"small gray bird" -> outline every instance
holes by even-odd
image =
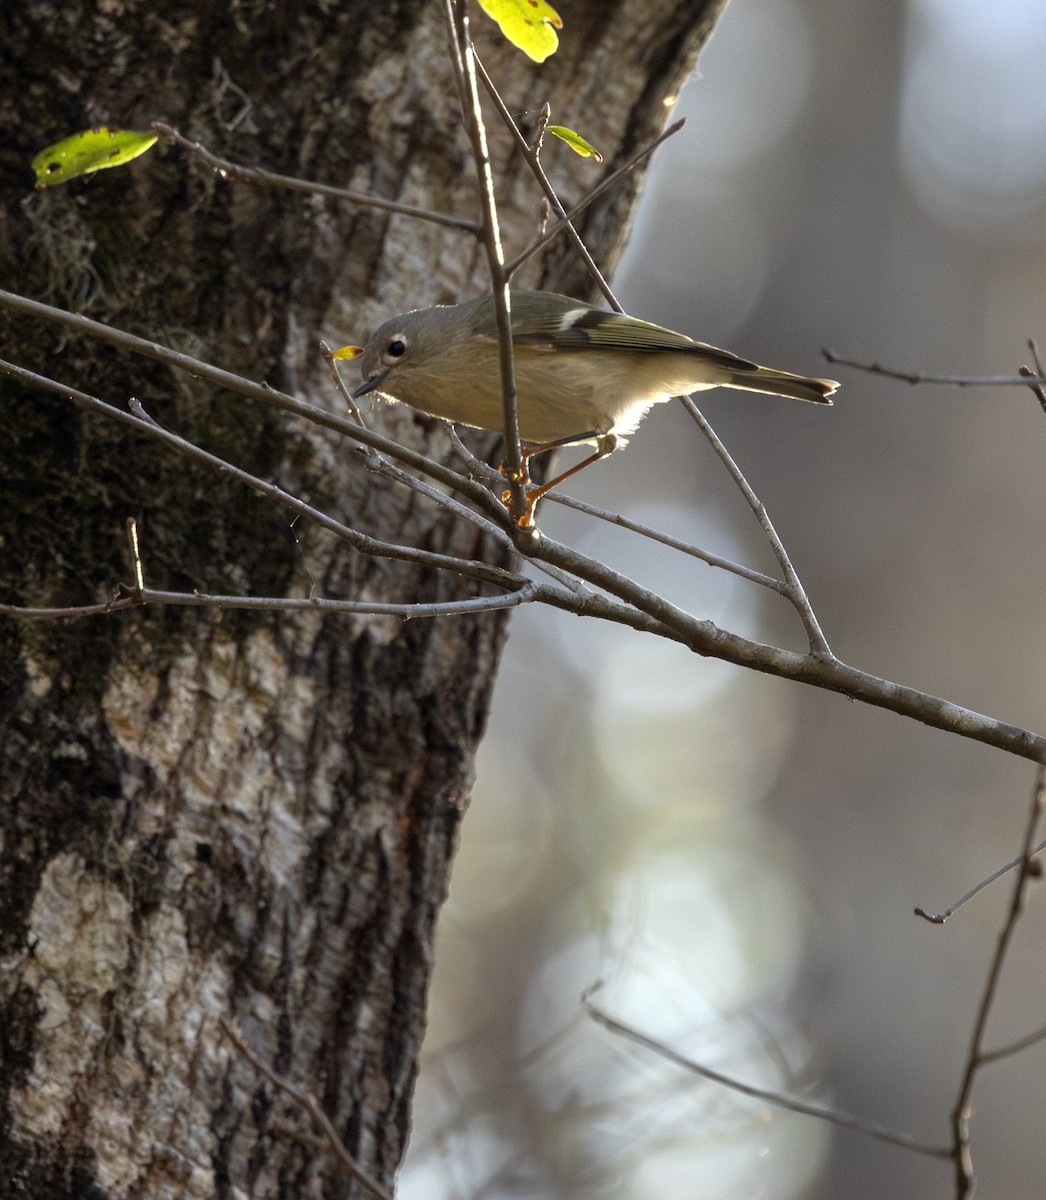
[[[765,367],[654,324],[595,307],[555,293],[527,290],[511,291],[511,318],[521,440],[537,445],[525,451],[525,457],[560,445],[594,443],[597,453],[540,489],[533,500],[566,477],[623,444],[653,404],[694,391],[719,386],[773,394],[827,405],[838,384],[831,380],[806,377]],[[381,325],[364,348],[344,347],[335,356],[344,359],[360,355],[364,382],[354,393],[355,398],[374,391],[451,422],[497,431],[503,428],[499,351],[493,297],[488,295],[457,305],[429,307],[399,315]]]

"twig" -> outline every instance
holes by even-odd
[[[325,341],[321,340],[318,344],[320,355],[326,366],[329,374],[337,389],[341,398],[354,422],[362,427],[366,427],[366,422],[353,396],[351,391],[342,378],[332,349]],[[377,453],[370,447],[366,447],[367,451]]]
[[[620,527],[659,543],[758,585],[790,598],[787,584],[773,577],[729,560],[618,513],[614,513],[576,498],[552,490],[545,498],[594,518]]]
[[[145,591],[143,566],[140,554],[137,521],[133,516],[126,520],[126,527],[133,564],[134,576],[134,591],[138,597]]]
[[[1036,340],[1030,338],[1028,342],[1029,349],[1035,364],[1035,370],[1033,371],[1023,365],[1017,369],[1020,375],[1027,378],[1031,389],[1039,401],[1042,408],[1046,413],[1046,391],[1043,387],[1042,382],[1044,375],[1043,365],[1039,356]]]
[[[1015,1055],[1046,1039],[1046,1026],[1043,1026],[1010,1043],[990,1051],[983,1052],[980,1060],[982,1065],[996,1062],[1008,1057]]]
[[[1005,874],[1024,863],[1025,858],[1021,856],[1012,860],[995,871],[978,883],[944,911],[939,913],[930,913],[920,906],[916,906],[914,910],[915,914],[934,924],[942,924],[982,890]],[[1036,856],[1046,848],[1046,841],[1042,841],[1032,848],[1031,855]]]
[[[506,272],[511,277],[527,260],[571,225],[575,218],[636,167],[642,160],[650,155],[666,140],[681,130],[685,124],[685,119],[681,118],[666,129],[656,138],[639,149],[572,208],[564,213],[563,218],[507,263]],[[603,279],[601,274],[597,274],[597,282]]]
[[[488,463],[478,457],[465,445],[454,424],[446,422],[446,433],[455,451],[466,463],[471,474],[478,475],[491,482],[504,480],[502,473]]]
[[[822,348],[822,355],[830,364],[850,367],[867,373],[880,375],[912,384],[934,384],[960,387],[983,386],[1028,386],[1030,378],[1040,384],[1046,384],[1046,374],[1031,375],[1019,374],[1013,375],[977,376],[908,371],[891,368],[876,362],[867,363],[845,358],[826,348]]]
[[[566,216],[564,208],[541,166],[537,147],[532,147],[519,129],[506,104],[484,68],[480,59],[476,55],[476,67],[480,80],[493,101],[503,122],[513,137],[518,148],[529,165],[553,210],[562,218]],[[587,268],[609,302],[616,303],[611,289],[571,221],[567,221],[560,226],[565,229],[576,250],[581,256]]]
[[[162,122],[153,122],[152,127],[159,137],[168,142],[177,145],[216,171],[222,178],[233,179],[254,185],[324,195],[335,199],[391,212],[475,234],[479,234],[479,227],[475,221],[406,204],[386,200],[364,193],[272,172],[259,167],[246,166],[222,158]]]
[[[444,0],[452,60],[474,163],[477,172],[481,208],[480,239],[485,249],[493,299],[498,342],[506,473],[509,495],[509,515],[515,524],[527,510],[526,477],[520,437],[517,390],[510,308],[509,274],[505,269],[493,176],[479,96],[474,55],[469,34],[469,18],[464,0]]]
[[[811,654],[820,657],[831,658],[831,650],[814,612],[808,596],[785,548],[771,521],[767,510],[713,428],[690,396],[682,396],[680,400],[688,413],[697,424],[741,492],[756,518],[785,575],[786,587],[785,594],[795,607],[807,632]]]
[[[873,675],[853,667],[832,655],[799,654],[764,644],[721,629],[712,622],[695,618],[621,573],[543,536],[527,548],[528,557],[554,562],[658,621],[666,634],[700,654],[720,658],[745,667],[839,693],[950,732],[1003,750],[1038,763],[1046,762],[1046,737],[996,720],[933,695]]]
[[[89,605],[53,607],[37,606],[24,606],[8,604],[0,604],[0,616],[34,620],[77,619],[90,616],[106,616],[142,606],[142,600],[137,592],[129,596],[115,596],[109,600]]]
[[[948,1146],[936,1146],[923,1142],[904,1132],[838,1110],[810,1104],[780,1092],[745,1083],[695,1061],[630,1025],[611,1016],[592,1002],[592,996],[604,986],[599,982],[582,994],[582,1005],[591,1018],[610,1032],[622,1037],[693,1073],[741,1094],[802,1115],[808,1116],[860,1132],[872,1138],[902,1147],[913,1152],[933,1158],[946,1159],[951,1156]]]
[[[106,615],[128,608],[153,604],[181,607],[205,607],[223,610],[283,611],[288,612],[313,611],[354,615],[382,615],[399,617],[404,620],[452,616],[488,611],[497,611],[535,602],[542,597],[540,587],[531,581],[524,581],[517,590],[501,595],[471,598],[459,601],[391,603],[340,600],[317,597],[262,597],[213,594],[202,592],[183,593],[136,587],[132,595],[109,603],[61,608],[40,608],[4,604],[0,605],[0,615],[30,619],[80,618],[85,616]]]
[[[974,1085],[980,1069],[987,1059],[982,1046],[989,1016],[997,994],[1004,962],[1024,906],[1026,890],[1030,881],[1041,874],[1038,864],[1033,861],[1033,848],[1036,831],[1042,816],[1046,781],[1046,767],[1040,765],[1036,775],[1028,817],[1022,841],[1021,866],[1015,881],[1007,916],[999,935],[972,1030],[968,1055],[952,1115],[953,1148],[957,1200],[962,1200],[973,1193],[974,1177],[970,1140],[970,1123]]]
[[[277,1073],[262,1059],[253,1050],[228,1020],[221,1017],[219,1025],[241,1055],[278,1090],[287,1095],[308,1117],[323,1136],[325,1144],[344,1173],[377,1200],[392,1200],[392,1194],[357,1163],[325,1112],[311,1093],[294,1085]]]

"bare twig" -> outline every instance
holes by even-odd
[[[800,655],[739,636],[693,616],[605,565],[530,530],[515,530],[516,545],[536,562],[549,563],[605,591],[622,603],[594,593],[541,592],[541,600],[569,611],[621,623],[679,641],[698,653],[724,659],[752,669],[828,689],[1041,763],[1046,761],[1046,738],[966,709],[940,698],[879,678],[846,665],[833,656]],[[363,552],[393,557],[451,570],[513,591],[522,577],[482,563],[380,542],[351,530],[267,482],[243,473],[244,482],[342,535]],[[0,369],[29,383],[57,393],[165,440],[176,449],[226,471],[230,465],[174,435],[125,411],[22,369],[0,362]],[[434,463],[432,469],[454,475]],[[346,422],[351,432],[359,428]]]
[[[988,1059],[983,1048],[984,1035],[1001,979],[1003,965],[1024,906],[1028,884],[1042,873],[1033,859],[1035,835],[1042,816],[1046,783],[1046,767],[1040,765],[1033,788],[1028,817],[1022,841],[1021,866],[1015,881],[1007,916],[998,937],[996,948],[988,973],[971,1034],[969,1050],[952,1116],[953,1146],[951,1151],[955,1168],[955,1188],[957,1200],[962,1200],[973,1193],[974,1175],[970,1139],[970,1123],[974,1086],[979,1070]]]
[[[27,606],[7,604],[0,605],[0,616],[36,620],[77,619],[92,616],[105,616],[130,609],[141,607],[142,603],[139,593],[129,595],[116,595],[106,601],[87,605],[50,607],[44,606]]]
[[[366,423],[351,391],[342,378],[332,348],[322,339],[318,344],[320,355],[336,388],[352,419],[361,427],[365,427]],[[367,447],[368,452],[377,453],[371,447]]]
[[[511,276],[547,242],[565,231],[589,272],[609,302],[620,312],[621,308],[605,278],[571,220],[648,157],[664,142],[680,131],[686,123],[685,119],[676,121],[651,142],[640,148],[567,214],[541,163],[539,148],[530,145],[517,124],[505,102],[477,56],[476,71],[521,153],[555,213],[560,217],[559,223],[551,229],[544,229],[539,239],[512,260],[506,273]]]
[[[327,196],[339,200],[379,209],[475,234],[479,234],[479,227],[475,221],[450,214],[441,213],[406,204],[385,200],[368,194],[276,173],[257,167],[246,166],[221,158],[162,122],[152,122],[152,128],[161,139],[178,146],[203,162],[223,178],[236,180],[258,186],[299,191]]]
[[[1029,339],[1028,345],[1035,365],[1034,371],[1022,365],[1018,370],[1020,375],[1027,378],[1031,389],[1039,401],[1042,408],[1046,413],[1046,391],[1043,386],[1044,371],[1042,362],[1040,358],[1037,345],[1035,339]]]
[[[505,270],[510,277],[531,257],[566,229],[571,228],[576,217],[633,170],[666,140],[681,130],[685,124],[685,119],[681,118],[666,129],[656,138],[638,150],[594,188],[587,193],[583,199],[563,214],[562,219],[552,225],[526,248],[509,261]],[[607,286],[604,292],[612,302],[616,304]],[[596,281],[605,283],[601,274],[597,272]],[[557,197],[555,204],[562,208]]]
[[[576,498],[553,491],[547,494],[547,499],[596,519],[621,527],[720,569],[785,596],[789,595],[788,585],[773,577],[744,566],[676,538],[668,534],[618,513],[614,513]]]
[[[942,924],[982,890],[1010,871],[1022,865],[1025,860],[1024,856],[1019,856],[996,870],[978,883],[944,911],[939,913],[930,913],[920,906],[916,906],[914,910],[915,914],[934,924]],[[1046,841],[1042,841],[1032,848],[1031,855],[1036,856],[1046,849]]]
[[[582,995],[582,1004],[592,1019],[610,1032],[624,1038],[701,1077],[744,1095],[792,1112],[822,1120],[837,1126],[853,1129],[875,1139],[899,1146],[916,1153],[934,1158],[947,1159],[950,1155],[950,1148],[926,1143],[906,1133],[839,1110],[810,1104],[781,1092],[745,1083],[702,1064],[674,1050],[661,1041],[610,1015],[594,1004],[592,998],[603,986],[599,981]]]
[[[833,691],[919,721],[1041,763],[1046,761],[1046,737],[1009,725],[927,693],[889,681],[851,667],[832,655],[798,654],[760,643],[720,629],[710,621],[700,620],[596,560],[590,559],[543,536],[533,541],[524,551],[531,557],[555,563],[659,621],[665,635],[683,643],[697,653],[723,659],[759,671]]]
[[[820,657],[831,657],[831,650],[814,612],[808,596],[785,548],[771,521],[767,510],[708,421],[690,396],[679,397],[685,408],[700,429],[731,476],[754,514],[785,575],[786,587],[785,594],[795,607],[807,632],[811,654]]]
[[[140,554],[137,520],[133,517],[129,517],[126,522],[126,526],[133,565],[134,575],[134,591],[139,597],[145,591],[144,578],[144,570]]]
[[[1043,1026],[1009,1043],[990,1051],[982,1052],[980,1060],[982,1065],[996,1062],[1008,1057],[1016,1055],[1046,1039],[1046,1026]]]
[[[223,1031],[244,1058],[279,1091],[288,1096],[309,1118],[322,1135],[327,1148],[342,1171],[376,1200],[392,1200],[392,1194],[359,1165],[351,1154],[329,1118],[311,1093],[294,1085],[276,1072],[254,1052],[242,1036],[227,1019],[221,1019],[220,1024]]]
[[[259,597],[213,594],[201,592],[183,593],[136,587],[132,595],[103,604],[54,608],[0,604],[0,615],[31,619],[77,618],[95,615],[106,615],[128,608],[156,605],[179,607],[204,607],[222,610],[284,611],[289,612],[315,611],[353,615],[378,615],[395,616],[403,620],[452,616],[511,608],[534,602],[542,597],[538,584],[524,581],[516,591],[501,595],[471,598],[459,601],[391,603],[339,600],[317,597]]]
[[[509,273],[505,270],[492,169],[479,97],[474,54],[469,34],[469,18],[464,0],[444,0],[452,60],[479,185],[481,209],[480,238],[485,250],[492,291],[497,332],[502,393],[503,430],[505,445],[505,466],[509,497],[509,513],[514,523],[520,521],[527,509],[526,482],[519,427],[518,404],[510,309]]]
[[[894,369],[875,362],[867,363],[843,357],[826,348],[822,348],[822,355],[830,364],[850,367],[867,373],[880,375],[912,384],[932,384],[962,387],[985,386],[1028,386],[1030,379],[1040,384],[1046,384],[1046,376],[1041,372],[1037,375],[1003,375],[983,376],[947,374]]]

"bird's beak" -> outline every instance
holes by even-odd
[[[352,394],[353,399],[357,399],[373,391],[379,387],[388,372],[388,367],[377,372],[364,381]]]
[[[377,372],[366,380],[363,384],[352,393],[352,398],[357,399],[367,394],[377,388],[384,378],[388,370],[387,366],[386,368]],[[352,360],[363,354],[365,348],[347,345],[333,352],[332,359],[339,361]]]

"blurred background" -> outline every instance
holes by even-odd
[[[730,668],[642,635],[540,609],[516,613],[440,939],[427,1045],[402,1198],[442,1197],[870,1198],[952,1196],[950,1166],[729,1092],[609,1032],[587,1016],[580,995],[599,984],[591,1003],[685,1055],[743,1081],[849,1111],[943,1145],[990,956],[1010,898],[1011,879],[993,885],[942,927],[913,917],[914,904],[938,911],[1018,852],[1034,776],[1030,764],[835,696]],[[616,285],[626,309],[774,366],[842,380],[834,410],[725,391],[704,394],[702,406],[769,509],[836,653],[856,666],[1035,730],[1046,730],[1045,414],[1027,389],[916,387],[824,363],[819,349],[911,370],[1008,375],[1030,360],[1026,339],[1046,336],[1046,1],[733,0],[677,105],[689,125],[659,153]],[[775,566],[744,503],[678,405],[654,410],[626,452],[571,481],[571,492],[764,571]],[[729,629],[802,651],[803,632],[786,602],[696,562],[546,503],[540,524]],[[1046,1043],[984,1071],[974,1100],[973,1151],[982,1195],[1023,1200],[1042,1191]],[[1043,1024],[1046,1007],[1043,901],[1034,891],[1006,969],[988,1044],[996,1046]]]

